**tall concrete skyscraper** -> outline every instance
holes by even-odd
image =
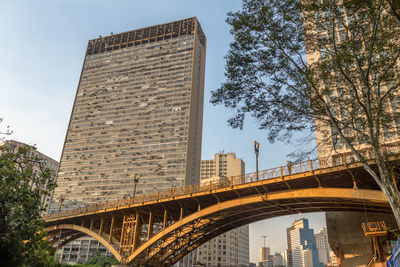
[[[89,41],[62,153],[57,179],[58,186],[53,197],[54,203],[63,200],[63,210],[83,205],[149,193],[164,189],[199,183],[201,151],[206,38],[196,17],[98,38]]]
[[[139,195],[186,185],[200,183],[200,171],[206,42],[206,38],[196,17],[89,40],[66,136],[57,177],[58,186],[53,196],[51,212],[55,212],[59,209],[70,209],[89,204]],[[81,238],[63,247],[56,256],[63,262],[83,262],[93,255],[95,249],[103,255],[108,255],[106,249],[95,240]]]

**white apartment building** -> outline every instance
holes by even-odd
[[[249,229],[248,225],[245,225],[225,233],[207,242],[199,247],[196,254],[196,263],[211,267],[212,266],[249,266]],[[202,160],[201,165],[201,171],[200,175],[201,183],[207,183],[211,182],[222,181],[232,176],[245,175],[245,164],[240,158],[236,158],[235,153],[219,153],[214,155],[214,160]]]
[[[328,265],[328,263],[331,263],[330,256],[330,250],[331,252],[330,246],[328,240],[328,236],[327,229],[325,228],[321,228],[319,232],[320,233],[315,234],[316,247],[317,247],[319,257],[319,261],[325,265]]]

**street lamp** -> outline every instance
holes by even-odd
[[[258,168],[258,164],[259,148],[260,144],[256,141],[254,141],[254,147],[256,158],[256,178],[257,182],[259,179]]]
[[[56,259],[56,253],[59,249],[60,241],[61,241],[62,229],[60,229],[60,234],[59,232],[58,240],[55,253],[54,254],[54,259]],[[60,197],[60,202],[58,212],[62,211],[61,210],[62,205],[65,199],[65,194],[62,194]]]
[[[133,198],[135,198],[137,183],[139,182],[139,178],[137,174],[138,173],[135,173],[134,180],[134,187]]]
[[[60,197],[60,202],[58,212],[60,212],[62,206],[65,199],[65,195],[63,193]]]

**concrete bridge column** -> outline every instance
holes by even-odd
[[[384,221],[388,229],[398,229],[394,216],[389,214],[356,212],[326,212],[326,221],[330,246],[336,255],[340,260],[342,267],[352,267],[365,266],[368,262],[373,254],[372,245],[372,239],[365,236],[362,228],[361,223],[365,222]],[[378,241],[383,242],[383,238],[379,238]]]

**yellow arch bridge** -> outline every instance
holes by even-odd
[[[208,240],[237,227],[265,219],[297,213],[329,211],[358,211],[392,213],[386,198],[372,178],[363,168],[360,163],[353,163],[351,159],[342,158],[341,163],[334,164],[331,159],[309,161],[249,174],[239,177],[233,177],[222,182],[171,189],[167,191],[120,200],[57,213],[45,217],[47,234],[50,241],[59,248],[72,241],[85,235],[89,235],[102,243],[122,264],[133,263],[154,266],[171,266],[186,254]],[[398,160],[400,156],[394,156],[393,160]]]

